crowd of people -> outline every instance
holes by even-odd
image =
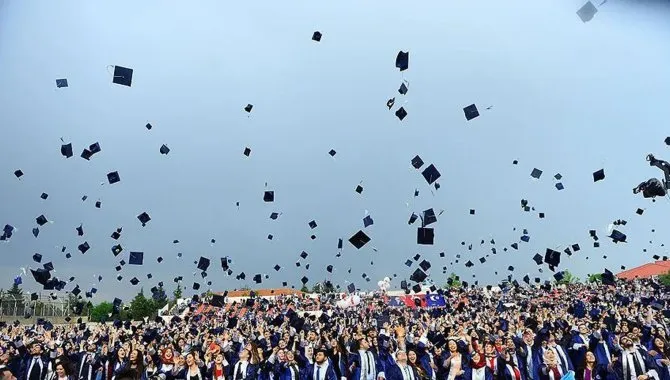
[[[484,288],[456,288],[445,290],[446,307],[390,307],[381,294],[363,298],[360,304],[344,308],[335,305],[337,297],[323,298],[317,311],[305,312],[305,303],[315,301],[293,296],[251,300],[246,315],[235,314],[228,308],[213,308],[207,313],[196,313],[194,308],[184,315],[130,323],[116,320],[100,324],[75,323],[55,326],[48,322],[27,326],[16,323],[3,325],[0,334],[0,379],[41,380],[337,380],[490,380],[670,380],[670,351],[668,347],[670,292],[662,285],[649,281],[619,282],[616,286],[577,284],[551,288],[510,287],[494,293]]]

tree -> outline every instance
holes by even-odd
[[[453,271],[447,279],[447,283],[444,286],[444,288],[457,288],[461,287],[462,284],[459,277],[458,277]]]
[[[158,310],[162,308],[166,305],[167,305],[169,301],[167,295],[163,286],[159,286],[156,291],[156,292],[153,293],[152,298],[154,305],[155,309]]]
[[[181,299],[183,294],[182,295],[183,291],[180,283],[178,283],[176,288],[173,292],[173,294],[175,302],[179,299]]]
[[[25,301],[23,291],[20,286],[15,282],[10,289],[6,291],[5,296],[5,302],[2,309],[7,309],[10,314],[19,315],[23,315],[25,308]]]
[[[102,302],[92,308],[90,312],[90,322],[104,322],[108,320],[109,316],[113,310],[113,304],[109,302]]]
[[[311,293],[320,294],[322,293],[322,284],[318,282],[312,287]]]
[[[588,283],[595,283],[600,284],[602,281],[602,274],[598,273],[597,274],[593,274],[589,275],[588,279]]]
[[[659,280],[662,284],[666,286],[670,286],[670,271],[668,271],[668,272],[659,276]]]
[[[300,290],[301,292],[308,293],[310,292],[307,286],[305,285],[303,285]]]
[[[154,303],[150,300],[145,297],[142,288],[140,291],[131,302],[130,307],[130,311],[131,315],[134,320],[140,320],[146,317],[151,317],[156,311]]]
[[[580,279],[579,278],[575,276],[567,270],[566,270],[562,272],[563,277],[561,280],[557,280],[556,283],[561,285],[565,285],[579,283]]]

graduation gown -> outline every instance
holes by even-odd
[[[385,373],[386,380],[405,380],[402,372],[403,372],[399,365],[394,363],[394,364],[388,366]],[[408,364],[407,365],[408,369],[411,373],[415,380],[419,380],[418,374],[414,368]]]
[[[361,370],[363,366],[361,355],[361,351],[349,354],[348,366],[350,369],[349,373],[348,380],[361,380]],[[379,361],[379,357],[372,352],[370,352],[371,360],[369,360],[370,366],[371,379],[375,379],[380,376],[384,376],[383,364]],[[362,379],[366,380],[367,378]]]
[[[307,366],[303,372],[303,380],[321,380],[315,378],[317,371],[318,364],[312,363]],[[338,380],[333,366],[329,359],[326,359],[324,364],[327,366],[325,370],[325,375],[320,373],[319,374],[320,376],[324,376],[324,380]],[[320,370],[323,371],[323,369]]]

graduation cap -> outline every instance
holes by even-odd
[[[416,169],[419,169],[424,165],[424,161],[419,157],[421,156],[416,155],[411,161],[411,165]]]
[[[347,287],[348,292],[350,293],[354,293],[356,290],[356,288],[354,284],[352,283],[350,283]]]
[[[78,250],[83,254],[85,254],[90,248],[90,246],[86,241],[78,246]]]
[[[44,224],[48,223],[48,222],[47,218],[43,215],[40,215],[40,216],[36,218],[36,222],[39,226],[43,226]]]
[[[274,200],[274,191],[265,191],[264,194],[263,200],[266,202],[273,202]]]
[[[555,184],[556,189],[559,190],[559,191],[564,189],[564,185],[560,182],[559,182]]]
[[[615,229],[613,230],[612,231],[610,236],[607,236],[612,239],[614,243],[618,243],[621,242],[625,243],[627,238],[625,234]]]
[[[129,261],[127,262],[131,265],[143,265],[143,257],[144,253],[142,252],[130,252]]]
[[[122,246],[119,244],[115,245],[111,249],[114,256],[118,256],[123,250]]]
[[[39,229],[40,228],[36,227],[32,229],[32,234],[33,234],[35,238],[37,238],[39,234]]]
[[[542,170],[535,168],[534,168],[531,173],[531,177],[536,178],[534,179],[539,179],[543,173]]]
[[[68,86],[68,80],[65,78],[61,79],[56,79],[56,84],[57,88],[67,88]]]
[[[598,11],[597,9],[591,1],[589,1],[586,3],[576,12],[580,19],[585,23],[591,21],[595,15]]]
[[[366,228],[374,224],[374,222],[370,215],[368,215],[364,218],[363,219],[364,227]]]
[[[554,177],[556,180],[560,180],[562,179],[562,175],[559,173],[558,173],[554,175]]]
[[[197,268],[201,270],[202,271],[206,271],[208,268],[210,264],[210,260],[209,259],[204,257],[200,257],[199,262],[198,260]]]
[[[83,226],[84,225],[79,225],[81,226],[76,227],[77,234],[78,236],[82,236],[84,235]]]
[[[260,284],[262,281],[262,276],[260,274],[256,274],[255,276],[254,274],[253,280],[255,283]]]
[[[95,206],[96,208],[100,208],[101,206],[101,201],[96,201]]]
[[[14,175],[18,178],[22,177],[25,174],[22,172],[23,171],[19,169],[14,172]]]
[[[395,97],[392,98],[387,101],[386,105],[389,109],[390,110],[394,105],[395,101]]]
[[[423,177],[425,178],[429,185],[433,184],[436,180],[440,178],[441,174],[439,172],[433,164],[430,164],[422,173]]]
[[[424,210],[423,213],[422,223],[424,227],[436,222],[437,222],[437,218],[433,209],[434,208],[429,208],[431,209]]]
[[[640,208],[639,207],[636,211],[636,214],[641,215],[644,213],[644,210]]]
[[[417,230],[417,244],[424,245],[433,245],[434,241],[434,232],[433,228],[421,227],[420,226]]]
[[[540,265],[542,264],[544,259],[543,256],[538,253],[533,256],[533,260],[538,264],[536,265]]]
[[[332,273],[333,269],[333,265],[328,265],[326,268],[327,272]]]
[[[512,243],[511,246],[513,248],[516,250],[518,250],[518,243],[514,242],[516,243]]]
[[[409,218],[408,223],[410,225],[414,223],[418,218],[418,215],[414,213],[412,213]]]
[[[42,257],[42,255],[38,253],[35,253],[32,257],[33,261],[38,262],[36,263],[41,263]]]
[[[308,223],[308,224],[311,229],[313,229],[317,227],[317,222],[316,224],[315,220],[313,220]]]
[[[48,262],[43,264],[43,268],[48,271],[53,271],[54,269],[53,263],[52,262]]]
[[[66,144],[62,144],[61,147],[60,151],[62,156],[66,157],[64,158],[69,158],[73,156],[73,151],[72,144],[70,143]]]
[[[462,109],[463,110],[467,121],[469,121],[479,116],[480,115],[478,110],[475,104],[472,104]]]
[[[420,264],[419,262],[419,267],[424,271],[428,271],[431,267],[431,263],[424,259]]]
[[[470,268],[470,267],[474,266],[474,265],[469,259],[465,264],[466,267]]]
[[[303,276],[301,279],[302,284],[304,285],[310,280],[305,276]]]
[[[132,82],[133,69],[127,68],[120,66],[114,66],[113,83],[130,87]]]
[[[358,249],[360,249],[361,248],[371,240],[362,230],[360,230],[352,236],[349,240],[350,243]]]
[[[244,108],[244,110],[248,113],[250,113],[252,111],[253,107],[253,105],[251,104],[247,104]]]
[[[408,115],[407,111],[403,108],[405,107],[401,107],[395,112],[395,116],[401,121]]]
[[[313,34],[312,39],[313,41],[320,42],[322,37],[322,33],[318,31],[315,31]]]
[[[470,215],[475,215],[476,212],[475,209],[470,209],[469,212]]]
[[[400,69],[398,70],[403,71],[408,69],[409,61],[409,52],[407,52],[399,51],[396,58],[395,67]]]
[[[415,293],[419,293],[421,290],[421,286],[420,284],[416,284],[412,286],[412,291]],[[420,307],[421,305],[421,300],[417,298],[415,298],[414,301],[415,306]]]
[[[560,260],[561,252],[557,251],[547,248],[545,253],[544,262],[550,265],[551,266],[556,267],[560,264]]]
[[[144,212],[137,216],[137,218],[141,223],[142,227],[146,226],[146,222],[147,224],[151,219],[151,217],[145,212]]]
[[[50,272],[45,269],[41,268],[39,268],[35,270],[31,269],[31,275],[32,273],[34,279],[37,283],[43,285],[44,287],[47,283],[47,282],[51,277],[51,276]]]
[[[405,83],[401,83],[401,85],[398,90],[398,91],[401,95],[405,95],[408,91],[408,88]]]
[[[164,144],[160,147],[159,151],[161,154],[166,155],[170,152],[170,150],[168,146]]]
[[[107,174],[107,177],[109,184],[113,184],[118,182],[120,181],[120,177],[117,171],[115,171]]]
[[[200,284],[196,282],[194,282],[192,288],[194,290],[199,290],[200,288]]]
[[[521,236],[520,240],[524,242],[529,242],[530,238],[530,236],[526,235],[522,235],[524,236]]]
[[[357,187],[355,189],[356,192],[360,194],[363,192],[363,187],[361,185],[357,185]]]
[[[580,251],[580,247],[579,244],[573,244],[571,247],[574,252],[576,252]]]
[[[596,182],[604,179],[605,178],[605,174],[604,169],[601,169],[593,173],[593,178],[594,182]]]
[[[604,273],[601,274],[601,279],[602,283],[606,285],[610,285],[614,286],[615,284],[615,278],[612,272],[607,269],[605,269]]]

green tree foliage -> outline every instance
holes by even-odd
[[[305,285],[303,285],[300,290],[301,292],[308,293],[310,292],[309,288]]]
[[[602,282],[602,274],[598,273],[597,274],[593,274],[589,275],[588,280],[589,283],[596,283],[598,284]]]
[[[166,305],[168,304],[168,298],[164,288],[160,285],[157,289],[157,291],[153,294],[152,298],[154,305],[155,309],[158,310],[162,308]]]
[[[180,283],[178,283],[177,286],[173,292],[173,296],[175,301],[182,298],[183,294],[183,290]]]
[[[659,280],[662,284],[666,286],[670,286],[670,271],[668,271],[668,272],[659,276]]]
[[[109,314],[111,314],[113,310],[113,304],[109,302],[102,302],[93,307],[90,312],[90,322],[104,322],[109,320]]]
[[[154,302],[144,296],[143,290],[140,291],[131,302],[129,308],[131,318],[135,320],[141,320],[146,317],[150,317],[154,315],[156,310]]]
[[[557,284],[565,285],[579,283],[580,279],[579,278],[575,276],[567,270],[563,271],[563,277],[560,281],[556,281]]]
[[[5,295],[13,301],[16,300],[17,304],[23,306],[24,304],[24,296],[23,291],[20,286],[15,283],[14,283],[10,289],[6,291]]]
[[[463,285],[462,284],[459,278],[456,274],[452,272],[448,278],[446,284],[445,282],[444,288],[459,288]]]

